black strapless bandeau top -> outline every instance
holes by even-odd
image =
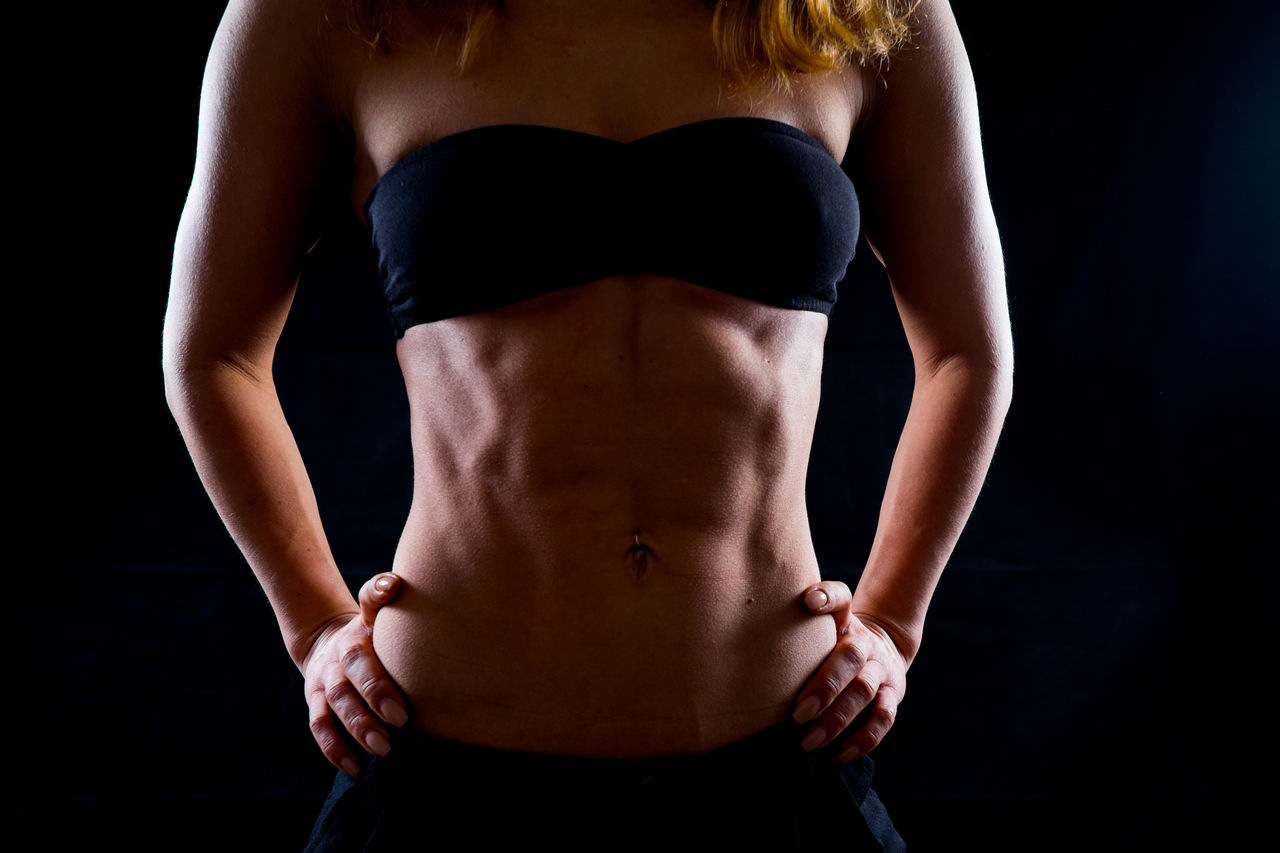
[[[858,200],[851,180],[820,142],[788,123],[753,117],[720,117],[672,128],[626,143],[582,132],[537,125],[491,125],[465,130],[426,144],[395,164],[373,187],[365,206],[388,309],[398,337],[410,326],[494,309],[561,289],[620,274],[654,273],[779,307],[829,313],[856,246],[859,230]]]

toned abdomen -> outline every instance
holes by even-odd
[[[492,312],[410,329],[399,349],[414,418],[415,498],[394,566],[407,582],[398,600],[378,616],[374,648],[410,699],[417,726],[455,740],[509,749],[599,756],[636,757],[706,751],[784,720],[797,691],[835,644],[834,622],[807,614],[799,595],[819,578],[804,507],[804,477],[816,409],[825,317],[772,308],[682,283],[631,279],[596,283]]]

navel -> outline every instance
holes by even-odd
[[[640,531],[634,531],[633,536],[633,543],[628,549],[627,553],[631,575],[637,581],[642,579],[646,572],[650,551],[649,547],[640,541]]]

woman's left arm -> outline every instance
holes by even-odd
[[[804,743],[809,750],[830,743],[870,704],[870,713],[841,750],[841,759],[853,759],[871,750],[890,728],[904,691],[906,670],[920,647],[926,610],[940,575],[975,502],[993,453],[1012,392],[1012,344],[999,239],[986,186],[972,73],[954,20],[946,0],[924,0],[915,13],[912,42],[892,58],[870,120],[850,150],[868,241],[886,268],[914,361],[915,384],[908,416],[894,457],[874,541],[858,587],[851,596],[843,584],[824,583],[806,591],[805,602],[815,612],[835,614],[840,635],[836,648],[797,697],[795,719],[810,723]]]

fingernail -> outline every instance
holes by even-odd
[[[805,602],[807,607],[812,610],[819,610],[824,607],[829,603],[829,597],[825,591],[821,589],[812,589],[805,594]]]
[[[797,707],[793,713],[793,719],[796,723],[803,724],[815,718],[822,707],[820,701],[817,697],[812,696],[807,698]]]
[[[403,726],[408,720],[408,714],[406,709],[399,703],[389,699],[383,701],[379,707],[380,712],[383,718],[391,724],[398,727]]]
[[[348,757],[343,759],[340,763],[343,772],[350,776],[355,777],[359,775],[360,769],[359,764],[353,759]]]
[[[802,749],[807,752],[813,750],[826,741],[826,730],[820,727],[811,732],[802,740],[801,745]]]
[[[374,588],[379,591],[384,592],[389,591],[395,582],[394,578],[386,576],[383,576],[376,579],[374,583]]]
[[[390,751],[390,745],[387,739],[381,734],[377,732],[371,732],[364,737],[366,744],[370,751],[380,756],[384,756]]]
[[[856,760],[862,756],[862,750],[856,745],[850,744],[838,755],[838,760],[842,762],[847,762]]]

